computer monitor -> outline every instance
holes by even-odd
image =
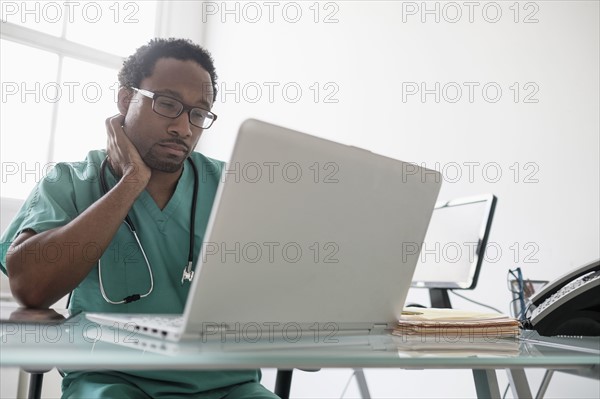
[[[413,278],[412,287],[429,288],[462,289],[471,289],[475,288],[487,245],[497,198],[491,194],[481,196],[462,198],[449,201],[441,201],[436,204],[420,254],[418,263]]]

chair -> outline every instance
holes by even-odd
[[[45,373],[51,370],[41,371],[32,371],[24,370],[30,374],[28,394],[28,399],[40,399],[41,395],[43,382],[43,378]]]
[[[293,374],[293,369],[278,369],[276,377],[276,381],[275,386],[274,393],[282,399],[289,399],[290,389],[291,391],[291,385]]]
[[[291,388],[291,384],[293,373],[293,369],[280,369],[277,371],[276,382],[274,392],[277,395],[282,399],[289,399],[289,396]],[[30,371],[26,370],[30,375],[28,394],[28,399],[40,399],[43,383],[44,374],[50,370],[42,371]],[[310,370],[314,372],[318,370]]]
[[[289,399],[289,395],[291,390],[291,385],[293,373],[293,369],[279,369],[278,368],[274,393],[282,399]],[[366,399],[370,399],[371,397],[364,372],[362,368],[354,368],[354,375],[356,378],[361,398]],[[315,372],[321,369],[299,369],[308,372]]]

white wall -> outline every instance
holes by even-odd
[[[204,42],[215,57],[222,93],[213,110],[220,116],[216,125],[201,139],[200,150],[212,156],[228,160],[238,126],[245,118],[255,117],[393,157],[440,169],[446,178],[439,198],[452,198],[489,192],[498,195],[499,201],[490,239],[499,251],[489,252],[477,289],[467,295],[508,312],[510,296],[506,288],[507,269],[521,266],[527,278],[550,280],[590,260],[600,258],[599,213],[599,2],[570,1],[504,2],[474,2],[471,11],[466,3],[379,1],[320,2],[318,20],[315,24],[315,2],[277,3],[206,2],[201,19],[207,23]],[[370,381],[377,381],[377,397],[445,397],[474,395],[470,372],[426,372],[374,371],[366,373]],[[597,397],[598,382],[563,376],[571,385],[551,383],[548,396]],[[439,104],[431,93],[422,99],[405,91],[422,83],[430,90],[440,83]],[[415,383],[426,389],[397,391],[400,381]],[[410,292],[409,299],[422,302],[428,299],[423,291]],[[319,393],[318,388],[305,385],[301,398]],[[423,7],[432,10],[439,8],[439,23],[433,14],[422,14]],[[474,307],[467,302],[452,297],[455,307]],[[322,96],[334,91],[336,103],[327,103]],[[453,103],[456,86],[462,87],[462,98]],[[542,379],[539,370],[529,373],[536,384]],[[291,24],[298,6],[303,13],[299,21]],[[459,6],[463,16],[457,23],[451,23]],[[346,378],[326,382],[343,388]],[[300,87],[303,92],[296,103],[294,87]],[[322,97],[315,101],[315,81]],[[503,91],[495,103],[495,86]],[[338,22],[323,23],[327,14]],[[502,12],[497,22],[493,23],[497,8]],[[324,378],[307,374],[299,378]],[[468,86],[475,88],[470,100]],[[289,92],[281,92],[287,83]],[[269,87],[275,87],[270,99]]]
[[[528,278],[551,279],[589,260],[599,257],[599,49],[598,2],[535,1],[537,9],[520,7],[520,20],[532,13],[538,23],[514,23],[511,2],[499,2],[503,14],[498,23],[485,22],[481,10],[487,5],[488,19],[494,16],[490,2],[480,2],[469,24],[468,8],[462,6],[463,16],[459,23],[435,22],[430,14],[424,24],[418,15],[405,15],[407,22],[403,23],[403,9],[421,2],[336,2],[338,24],[313,23],[312,3],[300,3],[304,17],[295,25],[282,19],[282,6],[275,8],[273,24],[268,22],[267,7],[262,7],[263,17],[259,23],[246,22],[256,14],[240,6],[240,23],[231,14],[203,15],[207,22],[204,44],[213,52],[219,74],[222,93],[214,108],[220,119],[201,139],[200,151],[227,160],[240,122],[249,117],[256,117],[390,156],[440,169],[447,175],[439,198],[450,198],[492,191],[499,199],[491,240],[498,244],[502,254],[490,253],[475,296],[508,312],[508,293],[504,285],[507,269],[520,265]],[[403,88],[414,82],[434,89],[434,83],[456,82],[463,87],[463,98],[454,104],[444,100],[455,96],[450,86],[437,104],[432,93],[422,102],[418,95],[403,97]],[[323,94],[332,92],[323,86],[329,82],[340,90],[332,96],[338,103],[314,102],[312,86],[317,81]],[[294,104],[284,98],[281,89],[287,82],[302,88],[302,97]],[[496,103],[487,102],[481,89],[488,82],[501,88],[503,94]],[[476,82],[472,103],[469,99],[466,82]],[[270,103],[267,85],[279,84]],[[514,81],[520,86],[520,101],[514,102]],[[262,98],[255,102],[256,85],[263,87]],[[530,99],[538,103],[524,103],[524,96],[538,90]],[[491,101],[495,91],[489,87],[487,99]],[[241,87],[235,99],[235,83]],[[474,164],[470,177],[468,164]]]

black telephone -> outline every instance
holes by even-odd
[[[545,286],[542,290],[532,296],[529,301],[527,313],[528,319],[524,327],[536,330],[540,335],[547,336],[565,335],[588,336],[600,336],[600,260],[596,260],[566,274]]]

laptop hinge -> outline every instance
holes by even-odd
[[[369,335],[373,335],[378,334],[376,335],[382,334],[387,328],[388,330],[388,324],[386,323],[376,323],[372,325],[374,326],[369,330]]]
[[[377,323],[370,329],[368,338],[370,346],[374,350],[385,350],[386,346],[384,343],[384,334],[385,330],[389,328],[386,323]]]

